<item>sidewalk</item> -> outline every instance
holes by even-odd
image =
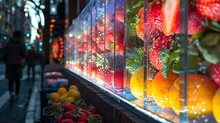
[[[35,81],[32,91],[29,102],[27,109],[26,115],[25,118],[25,123],[39,123],[40,121],[40,112],[41,114],[40,107],[41,107],[40,102],[40,92],[41,82],[42,81],[39,80]]]
[[[5,79],[5,65],[2,63],[0,63],[0,123],[32,123],[32,122],[29,121],[25,122],[27,118],[31,119],[30,114],[31,111],[35,111],[34,116],[32,116],[32,120],[34,118],[33,123],[40,121],[40,110],[39,112],[40,106],[39,87],[41,83],[41,70],[40,66],[36,66],[36,71],[35,80],[37,81],[28,81],[26,80],[27,76],[27,68],[24,68],[23,71],[23,77],[21,80],[21,84],[20,89],[19,98],[15,100],[12,102],[9,101],[10,95],[9,97],[8,86],[8,80]]]

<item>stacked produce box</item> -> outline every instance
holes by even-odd
[[[182,0],[150,0],[146,1],[142,0],[91,0],[90,2],[77,19],[73,20],[73,25],[65,32],[65,65],[67,69],[80,76],[110,93],[114,97],[127,103],[132,107],[153,117],[160,121],[185,122],[220,122],[220,87],[220,1],[216,0],[190,0],[186,1]]]

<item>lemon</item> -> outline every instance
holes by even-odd
[[[57,92],[61,97],[62,95],[67,93],[67,92],[66,88],[62,87],[58,89]]]
[[[59,102],[64,103],[68,97],[68,96],[64,94],[65,95],[60,96],[60,98],[58,100]]]
[[[55,102],[56,101],[60,98],[60,95],[58,93],[54,92],[49,95],[51,101]]]
[[[75,85],[71,85],[68,90],[69,90],[73,89],[78,90],[78,87]]]
[[[76,100],[72,97],[68,97],[65,102],[70,103],[76,102],[74,101]]]
[[[218,123],[220,123],[220,112],[219,114],[220,108],[220,87],[216,92],[214,96],[212,105],[213,109],[212,107],[213,113],[213,114],[217,122]]]
[[[76,100],[77,100],[82,97],[81,96],[80,92],[74,89],[72,89],[68,92],[68,96],[71,97],[72,97]]]
[[[130,82],[130,90],[133,95],[137,98],[143,100],[144,96],[144,66],[142,66],[137,69],[135,71],[132,75]],[[152,81],[148,80],[147,83],[147,89],[146,94],[149,98],[152,94],[151,93],[151,85]]]

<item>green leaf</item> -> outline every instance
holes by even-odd
[[[143,48],[129,48],[128,50],[127,48],[126,61],[126,68],[132,75],[136,69],[143,65],[144,61],[144,52]]]
[[[139,8],[143,6],[143,1],[139,1],[139,2],[135,4],[132,8]]]
[[[208,33],[205,37],[201,39],[200,44],[202,46],[215,46],[220,43],[220,33],[210,32],[212,33]]]

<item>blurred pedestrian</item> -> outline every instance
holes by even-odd
[[[26,55],[26,48],[23,42],[22,41],[22,32],[20,31],[15,31],[14,33],[13,31],[13,36],[6,45],[4,49],[3,55],[3,59],[6,65],[6,79],[8,79],[8,87],[10,94],[10,101],[13,101],[14,97],[18,98],[20,87],[20,80],[22,77],[22,62]],[[14,82],[16,86],[15,90],[15,94],[14,91]]]
[[[37,60],[38,56],[37,53],[33,46],[32,45],[31,49],[28,50],[26,60],[27,66],[28,70],[27,68],[28,76],[27,81],[31,80],[30,79],[30,71],[32,71],[32,81],[36,80],[35,79],[35,65],[37,64],[38,58]]]

